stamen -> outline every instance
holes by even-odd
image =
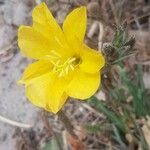
[[[68,74],[70,69],[71,70],[73,71],[78,64],[79,62],[79,58],[75,57],[69,57],[65,62],[61,62],[61,59],[60,58],[55,60],[51,60],[52,64],[54,65],[53,70],[53,72],[57,74],[59,76],[57,77],[62,77]]]
[[[68,74],[69,70],[69,66],[67,66],[65,70],[66,74]]]
[[[52,59],[51,62],[54,66],[55,64],[55,63]]]
[[[77,59],[74,57],[72,58],[67,62],[70,63],[71,63]]]
[[[58,77],[62,77],[64,74],[64,70],[61,70],[61,71],[58,76]]]
[[[59,66],[60,60],[58,60],[55,64],[55,66]]]
[[[73,65],[70,65],[70,67],[73,71],[74,69]]]

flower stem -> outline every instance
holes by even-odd
[[[69,119],[62,110],[60,110],[57,115],[58,115],[59,118],[64,125],[69,134],[76,138],[77,138],[77,136],[74,131],[74,128]]]

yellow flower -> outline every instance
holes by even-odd
[[[28,99],[35,105],[43,108],[50,112],[57,113],[62,107],[66,101],[69,96],[73,98],[79,99],[83,100],[88,98],[94,94],[97,90],[99,86],[100,82],[100,70],[104,65],[105,61],[101,53],[90,48],[83,43],[84,38],[86,29],[87,21],[86,7],[81,7],[74,10],[67,16],[63,24],[62,30],[57,23],[48,9],[45,3],[41,3],[39,6],[35,7],[32,14],[33,20],[33,26],[20,26],[18,33],[18,44],[20,48],[22,53],[28,57],[38,60],[27,67],[20,82],[21,83],[25,84],[25,93]]]

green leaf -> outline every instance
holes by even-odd
[[[120,144],[121,148],[121,149],[126,150],[127,150],[127,148],[123,141],[122,142],[121,136],[117,128],[115,128],[117,127],[113,125],[113,129],[115,136],[113,138]]]
[[[144,91],[145,89],[145,87],[143,79],[143,74],[142,67],[139,63],[137,66],[137,78],[138,84],[141,90]]]
[[[134,81],[130,80],[130,79],[127,72],[126,73],[125,69],[120,69],[122,68],[118,67],[118,70],[121,77],[123,83],[127,88],[129,93],[132,95],[133,99],[132,98],[133,102],[133,108],[136,115],[136,116],[141,117],[139,116],[144,116],[148,114],[148,109],[146,109],[146,99],[144,99],[145,89],[141,70],[140,71],[140,67],[138,67],[138,73],[136,78],[138,78],[138,82],[140,83],[136,83],[136,81]],[[139,81],[140,80],[142,81]]]
[[[120,117],[116,114],[111,111],[105,106],[103,102],[99,100],[95,97],[94,96],[90,98],[88,102],[91,106],[95,107],[98,111],[104,113],[112,123],[116,125],[122,132],[126,132],[126,128],[124,123]]]
[[[55,139],[53,139],[47,143],[43,149],[44,150],[60,150],[58,145]]]
[[[143,150],[148,150],[148,145],[145,139],[142,131],[140,126],[139,125],[135,120],[134,122],[135,128],[137,131],[139,135],[138,134],[139,144],[140,142],[143,148]]]
[[[48,142],[47,142],[43,148],[41,149],[44,150],[61,150],[63,146],[63,141],[62,136],[59,135],[59,137],[56,137],[52,139]]]
[[[95,134],[102,131],[102,128],[98,125],[85,125],[85,129],[90,133],[94,133]]]
[[[123,102],[125,98],[125,94],[124,91],[125,93],[124,89],[120,88],[121,87],[117,87],[113,89],[110,89],[110,93],[114,100],[119,102]]]
[[[121,26],[119,27],[118,28],[114,37],[113,42],[112,42],[114,46],[119,48],[123,46],[127,41],[127,28],[125,28]]]

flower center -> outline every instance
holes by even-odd
[[[53,72],[58,74],[58,77],[62,77],[68,74],[70,70],[71,71],[72,69],[72,72],[79,63],[80,59],[76,57],[71,57],[69,58],[65,61],[62,63],[61,60],[58,60],[54,65]]]
[[[81,61],[81,59],[79,57],[75,56],[70,57],[65,60],[62,61],[61,56],[57,54],[58,53],[52,51],[52,55],[49,55],[47,56],[51,62],[54,66],[53,68],[53,72],[57,74],[59,78],[60,77],[63,77],[69,73],[69,72],[74,70],[79,64]]]

